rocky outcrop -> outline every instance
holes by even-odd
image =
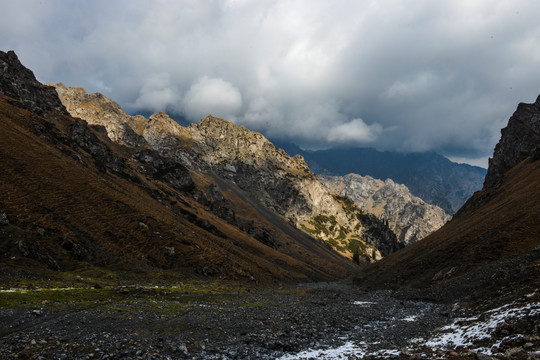
[[[364,258],[377,259],[398,248],[397,239],[384,223],[373,225],[378,219],[367,219],[359,209],[352,207],[346,211],[343,204],[329,193],[327,189],[309,169],[302,156],[291,157],[273,144],[261,134],[220,118],[208,116],[197,123],[184,128],[164,113],[153,114],[149,119],[139,116],[128,116],[116,103],[100,94],[88,94],[81,88],[68,88],[58,83],[55,87],[70,113],[93,124],[104,126],[111,140],[127,146],[148,147],[158,152],[161,156],[194,171],[210,174],[231,182],[259,203],[272,210],[311,235],[325,242],[344,255],[352,258],[355,252],[361,252]],[[231,222],[231,210],[215,205],[215,212]],[[210,195],[200,192],[195,196],[205,204]],[[315,219],[331,218],[332,222],[320,222]],[[377,247],[385,243],[380,252]]]
[[[83,88],[71,87],[67,87],[61,83],[53,85],[62,103],[73,117],[77,117],[83,119],[91,125],[99,125],[105,128],[110,139],[123,145],[136,146],[145,146],[145,141],[139,134],[147,121],[143,116],[130,116],[125,113],[117,103],[99,93],[88,94]]]
[[[378,219],[368,221],[356,207],[344,204],[329,193],[327,189],[309,169],[302,156],[291,157],[281,149],[275,146],[261,134],[236,125],[231,122],[212,116],[207,116],[197,124],[193,124],[186,128],[190,136],[190,140],[200,150],[199,154],[211,170],[222,178],[233,182],[263,205],[283,216],[298,227],[315,237],[325,242],[344,255],[352,258],[355,252],[360,252],[365,259],[374,260],[386,255],[398,248],[395,236],[384,224],[373,225]],[[192,163],[197,162],[196,158],[191,158]],[[196,155],[192,151],[189,156]]]
[[[529,104],[521,103],[509,120],[508,125],[501,130],[501,139],[495,148],[493,156],[489,161],[489,167],[484,184],[484,188],[497,187],[502,183],[505,173],[523,160],[530,156],[536,159],[540,158],[540,95],[533,104]]]
[[[421,239],[443,226],[443,225],[452,218],[439,207],[427,203],[421,199],[412,195],[408,188],[404,185],[396,183],[390,179],[384,181],[367,176],[363,177],[356,174],[351,174],[344,176],[319,176],[322,182],[328,187],[331,192],[348,197],[359,207],[364,211],[375,215],[389,226],[397,236],[400,243],[406,245]]]
[[[38,82],[32,72],[21,64],[16,54],[12,51],[4,52],[0,51],[0,93],[17,100],[20,101],[19,105],[42,116],[46,116],[48,112],[52,111],[67,114],[66,110],[53,89]]]

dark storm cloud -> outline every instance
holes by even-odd
[[[117,101],[128,111],[163,110],[181,115],[194,122],[209,112],[274,137],[285,137],[307,145],[322,147],[349,144],[407,151],[435,150],[457,159],[485,158],[490,155],[504,125],[518,103],[533,101],[540,92],[540,4],[534,0],[504,1],[314,1],[263,1],[233,0],[225,1],[85,1],[70,2],[56,1],[3,1],[0,17],[0,50],[14,49],[42,82],[60,82],[101,92]]]

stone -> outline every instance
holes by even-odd
[[[46,116],[48,112],[53,112],[57,114],[67,115],[67,111],[56,95],[53,89],[38,82],[31,70],[23,66],[20,62],[16,54],[12,51],[4,52],[0,50],[0,77],[3,79],[0,82],[0,93],[19,101],[16,105],[32,111],[41,116]]]
[[[527,352],[521,347],[514,347],[516,348],[511,348],[505,351],[505,356],[509,359],[522,359],[526,360],[527,358]]]
[[[9,225],[9,221],[6,213],[0,213],[0,226],[2,226]]]
[[[474,355],[476,359],[481,360],[493,360],[494,358],[490,356],[486,355],[482,353],[475,353],[475,355]]]

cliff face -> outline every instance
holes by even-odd
[[[451,219],[442,209],[434,205],[428,204],[420,198],[413,196],[405,185],[397,184],[390,179],[383,181],[368,176],[364,177],[354,174],[343,176],[319,176],[322,182],[334,193],[346,196],[365,212],[373,214],[383,221],[387,221],[390,228],[397,236],[400,243],[406,245],[421,239],[425,237],[438,229]]]
[[[62,103],[72,116],[83,119],[91,125],[99,125],[105,128],[110,139],[123,145],[136,146],[143,146],[145,142],[138,133],[146,121],[143,116],[128,116],[117,103],[99,93],[87,94],[83,88],[67,87],[64,84],[60,83],[54,86]]]
[[[0,52],[0,82],[0,92],[6,96],[20,101],[20,104],[13,103],[16,106],[20,106],[32,111],[40,115],[45,115],[51,111],[59,113],[67,114],[63,105],[56,95],[54,89],[43,85],[37,81],[33,73],[22,65],[14,51]]]
[[[502,183],[506,172],[528,157],[532,157],[536,159],[540,158],[540,95],[535,102],[531,104],[521,103],[510,119],[507,126],[501,130],[501,139],[495,148],[493,156],[489,161],[489,167],[484,184],[484,188],[497,187]]]
[[[154,114],[149,119],[128,116],[113,102],[97,94],[88,95],[81,89],[70,89],[59,83],[56,87],[60,97],[72,115],[105,127],[111,139],[121,144],[128,145],[148,146],[162,155],[194,171],[213,175],[232,183],[265,207],[274,211],[298,227],[328,244],[347,257],[352,258],[355,252],[360,252],[363,258],[371,260],[377,259],[400,247],[394,234],[383,224],[373,225],[377,218],[370,219],[368,227],[364,213],[354,206],[347,205],[346,210],[342,203],[329,193],[327,189],[309,169],[301,156],[291,157],[275,146],[262,135],[214,116],[207,116],[198,123],[183,128],[164,113]],[[220,215],[230,218],[230,212],[219,210]]]

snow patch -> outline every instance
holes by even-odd
[[[365,301],[355,301],[354,300],[353,305],[364,306],[366,307],[372,305],[376,304],[375,302]]]
[[[360,358],[366,355],[364,346],[359,346],[350,341],[348,341],[343,345],[339,347],[331,349],[309,350],[305,351],[295,354],[287,354],[277,359],[280,360],[286,360],[319,359],[336,360],[343,359],[347,359],[351,356],[360,357]]]
[[[512,319],[520,319],[529,316],[536,316],[540,315],[540,303],[520,304],[513,303],[482,313],[479,317],[461,318],[456,319],[452,324],[442,327],[436,331],[436,335],[427,340],[424,344],[432,348],[451,349],[462,346],[471,348],[475,341],[485,339],[489,339],[499,325]],[[492,349],[498,348],[498,344],[494,344],[489,348],[481,348],[477,349],[492,355]],[[411,341],[419,344],[424,341],[420,339]]]
[[[401,321],[412,322],[413,322],[417,321],[418,317],[418,315],[411,315],[402,319],[401,320]]]

